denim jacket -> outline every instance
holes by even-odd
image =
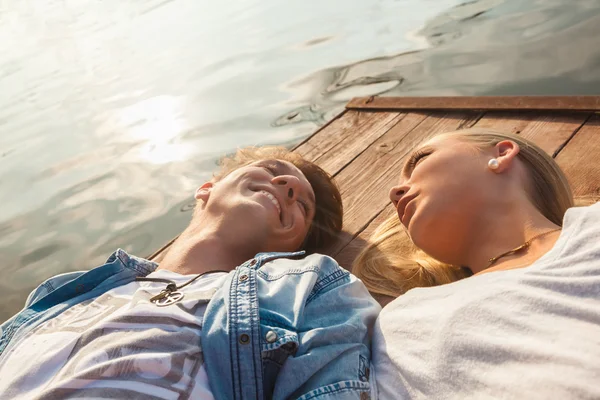
[[[205,364],[213,394],[216,399],[363,399],[376,398],[375,380],[370,365],[370,348],[371,330],[380,308],[359,280],[341,267],[331,257],[315,254],[298,259],[304,252],[291,253],[260,253],[229,273],[224,284],[210,300],[203,319],[202,340]],[[156,269],[157,264],[128,254],[120,248],[101,266],[86,272],[75,272],[59,275],[44,282],[29,295],[24,309],[0,326],[0,365],[6,350],[17,343],[29,331],[78,303],[98,296],[111,289],[147,275]]]

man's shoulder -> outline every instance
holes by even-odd
[[[316,253],[308,255],[301,253],[293,253],[293,257],[285,253],[271,253],[269,257],[264,259],[257,273],[261,278],[267,281],[276,281],[294,276],[299,278],[301,276],[308,275],[312,286],[312,290],[320,291],[335,287],[337,284],[341,284],[348,281],[351,277],[350,273],[339,265],[336,260],[329,256]]]
[[[313,271],[319,274],[326,274],[339,271],[349,273],[339,265],[336,260],[329,256],[323,254],[315,253],[307,255],[303,252],[296,252],[292,253],[262,253],[255,256],[260,262],[260,267],[259,271],[277,271],[280,273],[292,273]]]

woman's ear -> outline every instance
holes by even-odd
[[[200,200],[204,202],[205,203],[207,202],[210,196],[213,186],[214,188],[214,183],[210,182],[206,182],[196,190],[195,197],[196,200]]]
[[[505,140],[496,144],[494,151],[495,151],[496,159],[498,162],[498,168],[494,169],[494,172],[499,173],[506,171],[513,165],[513,161],[519,153],[520,149],[519,145],[515,142],[510,140]]]

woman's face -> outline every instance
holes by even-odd
[[[441,136],[431,140],[413,152],[405,164],[398,185],[391,189],[390,198],[397,209],[399,219],[408,230],[410,237],[416,245],[430,255],[442,261],[454,264],[460,262],[459,255],[467,249],[473,235],[477,232],[483,212],[496,194],[498,182],[491,179],[495,174],[487,166],[489,160],[495,157],[493,149],[482,151],[470,144],[453,137]]]

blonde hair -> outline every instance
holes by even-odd
[[[372,293],[396,297],[415,287],[425,287],[441,285],[462,279],[471,275],[469,269],[443,263],[431,257],[414,245],[397,216],[393,215],[380,225],[371,237],[370,242],[354,261],[352,272],[361,279]],[[553,158],[536,145],[520,136],[483,129],[467,129],[443,134],[444,138],[453,138],[473,144],[478,149],[490,148],[505,140],[512,140],[520,146],[519,158],[528,172],[528,183],[525,189],[530,200],[543,216],[555,224],[561,226],[566,210],[574,205],[574,199],[566,177]]]

